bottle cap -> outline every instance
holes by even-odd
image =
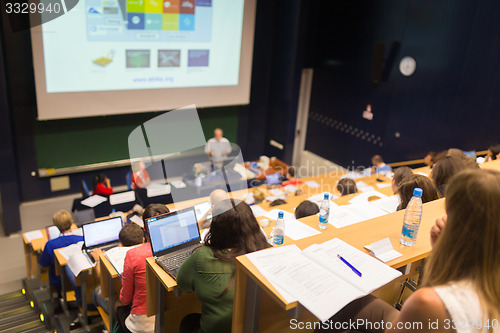
[[[324,194],[324,199],[329,199],[329,194],[327,193]]]
[[[283,218],[284,216],[284,215],[283,211],[279,211],[281,212],[278,212],[278,218]]]
[[[413,194],[413,196],[420,197],[422,196],[423,190],[420,188],[415,188]]]

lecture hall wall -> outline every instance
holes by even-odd
[[[97,131],[117,132],[115,126],[132,126],[134,121],[140,123],[157,114],[148,114],[68,120],[44,123],[36,121],[36,99],[34,85],[30,37],[28,31],[12,33],[3,11],[0,20],[1,39],[0,50],[0,155],[5,162],[0,163],[0,187],[4,229],[7,234],[20,230],[19,203],[79,192],[81,179],[91,180],[98,172],[105,172],[110,178],[113,185],[125,185],[126,167],[70,175],[70,190],[51,192],[49,179],[32,176],[32,171],[37,170],[40,163],[46,163],[49,155],[45,154],[41,160],[41,148],[51,152],[43,145],[64,137],[64,132],[81,131],[83,123]],[[200,110],[201,121],[212,126],[219,122],[236,126],[227,130],[231,137],[242,149],[246,160],[256,159],[263,154],[278,157],[286,161],[291,161],[297,99],[303,60],[308,2],[300,0],[279,0],[275,1],[258,1],[256,18],[255,41],[250,105]],[[280,150],[268,145],[271,138],[285,145],[285,149]],[[213,129],[205,128],[207,134]]]
[[[317,0],[311,10],[315,23],[307,35],[316,39],[313,59],[310,64],[314,69],[314,75],[306,149],[345,166],[352,165],[369,165],[371,155],[379,153],[389,162],[423,158],[428,151],[455,147],[467,150],[481,150],[500,140],[500,114],[497,110],[500,104],[500,2],[495,0],[470,1],[466,0],[385,0],[379,1],[359,0],[339,1]],[[374,47],[375,42],[384,43],[386,60],[381,83],[373,83],[372,78]],[[399,72],[399,62],[404,55],[416,58],[416,72],[407,78]],[[362,118],[362,113],[368,103],[372,105],[374,117],[371,122]]]

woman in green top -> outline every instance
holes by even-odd
[[[235,257],[270,247],[265,237],[249,206],[243,201],[228,199],[217,203],[213,209],[213,217],[211,226],[203,244],[195,250],[179,269],[177,276],[177,285],[185,292],[194,292],[201,303],[202,314],[190,314],[183,319],[180,326],[180,333],[188,332],[221,333],[231,331],[232,312],[233,306],[235,261]]]

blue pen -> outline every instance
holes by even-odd
[[[362,273],[359,271],[346,260],[341,256],[338,254],[337,253],[337,257],[351,269],[354,273],[360,277],[362,277]]]

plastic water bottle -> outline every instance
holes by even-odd
[[[278,218],[275,224],[275,226],[273,232],[273,243],[275,246],[280,245],[282,245],[284,241],[285,230],[285,226],[284,217],[283,219],[284,214],[281,210],[278,214]]]
[[[411,246],[415,245],[419,227],[421,222],[422,212],[422,200],[421,198],[423,191],[421,188],[415,188],[414,191],[413,196],[408,205],[405,212],[403,224],[402,232],[400,240],[401,244],[407,246]]]
[[[321,202],[319,216],[319,222],[318,227],[321,229],[326,229],[328,225],[330,208],[329,195],[330,194],[326,193],[325,192],[323,201]]]

